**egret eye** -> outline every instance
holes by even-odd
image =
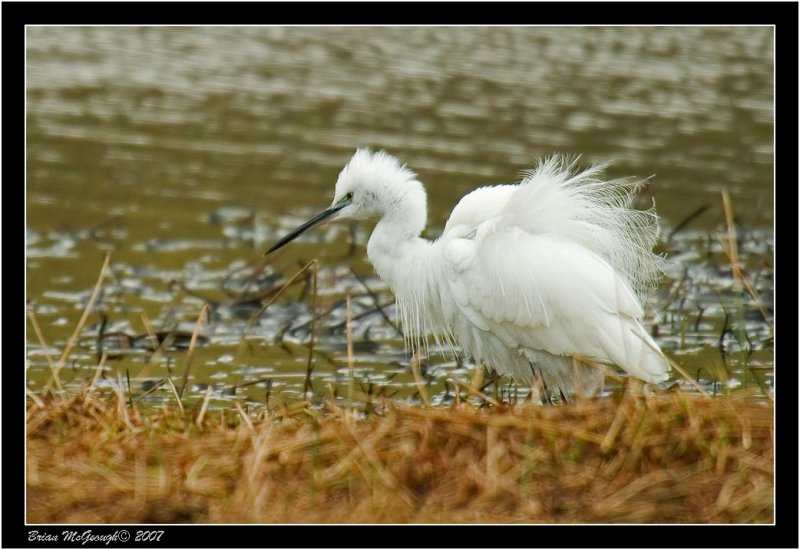
[[[345,195],[344,199],[349,202],[352,202],[353,198],[353,192],[350,192]]]

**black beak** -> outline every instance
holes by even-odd
[[[322,223],[350,203],[350,200],[342,200],[319,213],[285,236],[276,242],[264,255],[265,256],[277,250],[296,238],[306,231]]]

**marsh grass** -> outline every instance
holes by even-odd
[[[237,400],[235,409],[208,410],[206,401],[182,412],[176,405],[143,413],[120,393],[102,396],[87,387],[78,393],[29,392],[27,412],[27,518],[28,522],[221,523],[495,523],[768,523],[773,521],[773,404],[743,392],[724,398],[707,398],[675,392],[650,395],[633,383],[617,399],[581,399],[555,407],[529,403],[476,407],[465,402],[445,408],[420,408],[387,401],[382,414],[355,415],[330,400],[323,411],[299,404],[269,414],[248,412]]]

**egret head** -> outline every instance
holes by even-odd
[[[346,166],[341,170],[336,184],[333,205],[346,204],[339,213],[339,217],[358,219],[364,219],[382,216],[393,211],[409,194],[414,194],[421,189],[416,174],[392,156],[383,151],[373,152],[368,149],[358,149]]]
[[[420,232],[424,227],[426,215],[426,198],[424,190],[415,173],[402,164],[394,157],[382,151],[373,152],[368,149],[358,149],[346,166],[341,171],[335,186],[334,198],[331,206],[321,212],[281,239],[267,251],[266,255],[283,246],[309,229],[327,221],[344,218],[355,219],[382,218],[388,215],[404,216]]]

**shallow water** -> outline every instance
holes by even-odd
[[[98,375],[97,384],[129,390],[145,403],[173,399],[166,378],[182,389],[186,398],[201,399],[209,390],[214,405],[230,403],[233,395],[271,404],[302,397],[306,385],[312,303],[310,281],[300,281],[249,323],[269,296],[310,259],[318,259],[315,333],[309,391],[318,399],[331,393],[356,399],[363,393],[420,399],[394,318],[391,296],[364,258],[369,226],[330,226],[310,234],[265,264],[260,255],[274,239],[329,203],[337,173],[358,145],[387,149],[418,171],[429,192],[429,235],[437,235],[458,198],[481,184],[513,181],[539,157],[554,152],[581,154],[583,164],[613,160],[609,176],[654,176],[640,198],[640,208],[655,202],[662,219],[662,251],[671,259],[666,278],[649,303],[659,344],[710,391],[773,386],[773,33],[769,27],[392,27],[388,28],[292,27],[27,27],[27,303],[50,349],[43,349],[29,320],[27,327],[27,373],[30,387],[42,387],[50,375],[46,351],[57,361],[86,306],[106,252],[112,257],[100,298],[60,376],[75,386]],[[472,367],[435,354],[423,363],[421,376],[434,402],[453,399],[453,378],[469,382]],[[736,220],[739,258],[754,291],[740,288],[732,276],[720,190],[729,192]],[[345,296],[352,295],[353,361],[348,364]],[[201,307],[212,305],[190,357],[187,351]],[[153,341],[172,334],[155,357]],[[498,392],[521,392],[502,380]],[[102,369],[96,369],[103,351],[108,356]]]

